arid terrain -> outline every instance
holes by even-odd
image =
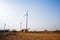
[[[0,40],[60,40],[60,33],[31,33],[19,32],[9,32],[11,33],[7,32],[5,33],[0,33]]]

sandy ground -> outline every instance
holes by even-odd
[[[15,33],[0,33],[0,40],[60,40],[60,33],[25,33],[21,32],[17,32]]]

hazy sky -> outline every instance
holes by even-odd
[[[10,29],[10,30],[14,29],[19,30],[20,29],[20,22],[22,22],[22,27],[21,28],[25,28],[25,23],[26,25],[25,20],[25,16],[24,15],[26,14],[27,8],[29,10],[28,15],[29,15],[28,22],[28,29],[31,30],[45,30],[45,29],[49,30],[53,30],[60,29],[60,0],[0,0],[0,29],[4,29],[4,25],[6,22],[6,29]]]

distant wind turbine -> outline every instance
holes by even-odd
[[[22,22],[20,22],[20,29],[21,31],[22,23]]]
[[[4,33],[5,31],[6,23],[5,25],[4,23]]]
[[[23,16],[26,16],[26,31],[28,28],[28,8],[27,11],[25,15]]]

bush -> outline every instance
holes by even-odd
[[[16,30],[12,30],[12,32],[18,32]]]

